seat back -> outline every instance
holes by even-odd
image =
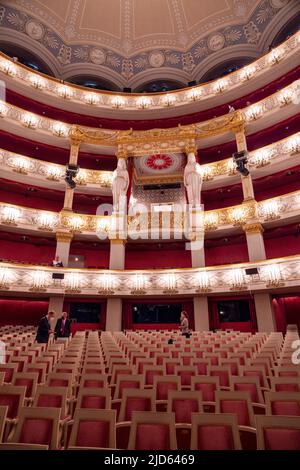
[[[0,364],[0,373],[4,373],[4,383],[6,383],[8,384],[12,382],[13,376],[16,371],[17,373],[18,365],[17,363],[10,363],[8,364]]]
[[[12,442],[16,443],[31,444],[37,444],[48,445],[51,450],[58,449],[59,423],[61,412],[60,408],[47,408],[23,407],[20,411],[16,429],[12,437]]]
[[[3,440],[3,436],[4,432],[5,422],[7,415],[8,407],[6,406],[0,406],[0,444]]]
[[[177,450],[177,445],[175,429],[175,418],[174,413],[140,412],[136,411],[132,413],[132,420],[129,437],[128,450]]]
[[[168,375],[166,376],[154,376],[153,381],[153,388],[156,392],[156,400],[162,401],[166,401],[168,399],[168,395],[169,391],[174,390],[180,390],[181,388],[181,381],[179,376],[173,375]]]
[[[122,398],[124,389],[134,388],[135,389],[140,389],[144,387],[144,376],[142,375],[128,374],[130,375],[122,374],[117,377],[117,381],[115,390],[114,399],[118,399]]]
[[[243,426],[249,426],[254,427],[255,423],[254,418],[254,414],[252,405],[251,400],[250,392],[238,392],[224,391],[216,392],[216,413],[220,413],[235,414],[237,417],[238,425]]]
[[[300,377],[272,377],[271,380],[271,391],[276,392],[300,392]]]
[[[191,446],[191,450],[242,450],[236,415],[231,414],[219,413],[213,414],[206,413],[200,414],[197,413],[192,415]]]
[[[202,376],[195,376],[197,377],[192,377],[191,382],[191,390],[197,391],[195,390],[201,391],[203,400],[205,402],[215,402],[215,392],[220,390],[220,388],[219,377]]]
[[[36,394],[34,398],[33,406],[37,408],[39,407],[50,408],[56,408],[61,409],[61,418],[63,419],[67,416],[68,412],[67,401],[67,394],[68,390],[64,387],[58,387],[38,386]]]
[[[230,386],[231,391],[241,392],[246,391],[250,393],[252,403],[264,404],[264,399],[262,391],[260,385],[259,377],[255,376],[244,377],[238,376],[231,376],[229,380]]]
[[[28,398],[32,397],[35,395],[37,388],[38,377],[38,373],[36,372],[18,372],[14,374],[13,379],[13,385],[20,386],[25,386],[26,388],[26,392],[25,397]]]
[[[108,387],[107,380],[107,375],[105,374],[82,374],[81,377],[80,383],[80,387],[87,388],[104,388]]]
[[[111,397],[109,388],[80,388],[78,395],[77,400],[76,408],[93,409],[111,409]]]
[[[73,424],[69,441],[68,449],[72,449],[77,447],[90,448],[95,448],[102,449],[109,448],[113,449],[116,448],[116,410],[100,410],[77,408],[74,414]]]
[[[119,421],[131,421],[132,417],[132,413],[136,411],[148,411],[155,412],[155,390],[146,389],[148,390],[140,389],[124,389],[121,404],[120,410]]]
[[[257,445],[257,450],[300,450],[300,421],[299,417],[291,416],[272,416],[256,415]]]
[[[0,388],[0,407],[7,406],[7,418],[12,419],[17,418],[19,414],[19,410],[24,406],[24,402],[26,391],[26,387],[22,386],[17,386],[4,384]]]
[[[295,416],[300,416],[300,392],[267,392],[265,396],[266,404],[266,415],[275,415],[288,416],[286,415]]]
[[[191,423],[191,419],[192,413],[203,413],[202,398],[201,392],[197,391],[169,391],[168,397],[167,408],[167,412],[172,413],[170,412],[175,412],[175,423]]]

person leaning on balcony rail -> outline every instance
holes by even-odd
[[[59,256],[56,256],[54,260],[52,262],[52,266],[57,267],[63,267],[63,263],[60,259]]]

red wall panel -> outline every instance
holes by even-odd
[[[189,250],[170,250],[162,248],[163,249],[151,250],[143,250],[131,251],[127,250],[125,260],[125,269],[148,269],[179,268],[184,268],[191,267],[191,254]]]
[[[84,256],[85,260],[85,268],[95,268],[99,269],[104,268],[109,268],[109,247],[103,249],[99,248],[99,250],[90,250],[87,248],[77,248],[71,246],[70,255]]]
[[[38,300],[28,299],[24,300],[9,298],[0,298],[0,325],[12,324],[33,325],[37,325],[40,318],[47,313],[48,309],[48,300]]]
[[[300,253],[300,237],[292,235],[285,236],[267,239],[265,237],[265,246],[267,258],[278,258],[292,255],[296,255]]]
[[[235,244],[227,244],[219,246],[207,247],[205,249],[205,258],[206,266],[210,266],[226,264],[231,264],[250,261],[249,259],[246,241],[245,239],[245,243]]]
[[[46,263],[50,265],[55,255],[55,246],[48,246],[42,245],[38,246],[34,244],[30,243],[21,243],[13,242],[5,240],[0,240],[0,259],[7,259],[20,262],[31,264],[44,264]]]

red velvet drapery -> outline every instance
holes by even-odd
[[[278,331],[285,333],[288,324],[297,324],[300,332],[300,295],[296,295],[294,296],[275,296],[272,301],[273,305],[276,323]]]

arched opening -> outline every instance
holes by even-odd
[[[240,57],[238,58],[233,58],[226,61],[215,66],[203,75],[199,81],[199,83],[203,83],[217,79],[225,76],[239,69],[253,61],[253,57]]]
[[[93,89],[97,90],[114,91],[120,91],[120,90],[116,85],[109,81],[100,77],[87,75],[79,75],[68,78],[66,81],[74,84]]]
[[[53,72],[47,64],[41,59],[30,51],[26,49],[16,45],[12,44],[8,44],[2,43],[0,47],[1,51],[5,54],[10,57],[16,57],[18,60],[18,62],[34,70],[35,71],[43,73],[50,76],[54,76]]]
[[[134,91],[136,93],[157,93],[166,92],[183,88],[187,86],[188,85],[174,80],[163,79],[161,80],[154,80],[150,81],[138,86]]]
[[[283,42],[287,40],[287,39],[298,31],[300,22],[300,12],[299,12],[284,25],[278,33],[277,33],[270,46],[270,49],[274,48],[281,44]]]

